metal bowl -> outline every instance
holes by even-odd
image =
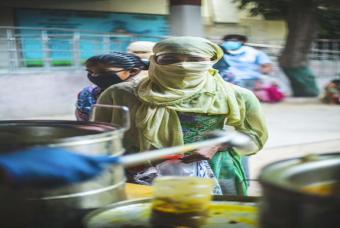
[[[125,182],[124,167],[116,166],[106,171],[100,176],[94,179],[78,184],[45,190],[28,188],[15,189],[4,186],[0,187],[0,223],[1,227],[63,227],[71,221],[78,217],[79,213],[107,205],[111,203],[126,199],[124,190]],[[28,147],[37,146],[59,147],[66,148],[81,153],[89,155],[120,155],[124,152],[122,141],[124,130],[109,124],[101,123],[69,121],[42,121],[0,121],[0,153],[6,153]]]
[[[0,153],[6,152],[17,149],[21,149],[25,147],[40,146],[44,145],[49,146],[69,146],[74,147],[74,146],[98,143],[116,138],[121,139],[122,131],[117,127],[113,125],[102,123],[71,121],[60,121],[34,120],[32,121],[20,120],[18,121],[0,121]]]
[[[325,184],[330,183],[340,183],[340,153],[317,155],[310,155],[305,157],[280,161],[269,165],[262,170],[260,176],[260,181],[263,188],[263,202],[261,208],[261,227],[267,228],[272,227],[280,228],[287,227],[296,228],[306,227],[310,228],[333,227],[339,226],[340,222],[339,212],[340,208],[340,195],[336,194],[326,195],[311,193],[305,190],[308,186]]]

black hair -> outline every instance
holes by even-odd
[[[223,41],[231,40],[233,39],[241,41],[245,43],[246,41],[247,43],[247,37],[243,35],[237,34],[227,34],[229,35],[225,35],[223,38]]]
[[[122,52],[111,52],[113,53],[100,55],[93,56],[86,60],[85,65],[88,66],[93,66],[99,64],[101,64],[105,66],[117,67],[122,68],[126,70],[131,70],[129,69],[137,68],[143,70],[149,69],[148,68],[148,63],[147,63],[143,61],[137,56],[133,54]]]

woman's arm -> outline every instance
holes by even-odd
[[[136,112],[140,104],[140,102],[135,95],[134,91],[137,84],[133,81],[128,81],[130,82],[125,82],[112,86],[103,92],[99,98],[96,104],[103,105],[112,105],[125,106],[129,109],[130,119],[130,129],[127,130],[124,135],[124,146],[128,153],[134,153],[139,151],[139,138],[138,131],[136,127],[135,118]],[[111,123],[120,126],[124,125],[124,116],[121,109],[103,108],[98,107],[94,115],[94,120],[97,122],[102,122]]]
[[[111,123],[112,121],[113,112],[114,110],[110,108],[106,108],[98,106],[99,107],[94,106],[92,112],[94,113],[92,113],[94,121],[99,122]],[[96,104],[101,105],[114,105],[115,101],[113,99],[113,93],[115,93],[110,90],[112,89],[107,89],[102,93],[98,99]]]
[[[215,145],[217,146],[206,147],[195,150],[195,153],[191,154],[192,155],[187,155],[180,159],[185,163],[189,163],[197,161],[205,160],[209,160],[218,152],[228,149],[228,146],[224,145]]]
[[[240,94],[241,104],[245,107],[242,107],[241,117],[241,121],[239,125],[235,127],[235,130],[239,131],[248,135],[252,138],[252,145],[250,149],[244,150],[237,148],[233,148],[237,153],[241,155],[250,155],[255,153],[262,149],[268,138],[268,133],[266,124],[261,105],[255,95],[250,91],[242,89],[244,91]]]
[[[265,74],[269,74],[273,71],[273,67],[271,63],[265,63],[267,64],[262,64],[261,67],[261,73]]]

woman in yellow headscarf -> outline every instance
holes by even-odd
[[[218,180],[224,194],[246,194],[247,186],[244,170],[240,161],[240,156],[253,154],[262,148],[267,139],[267,131],[259,102],[252,92],[226,82],[220,77],[217,71],[211,66],[222,57],[223,52],[217,45],[205,39],[196,37],[174,37],[158,42],[154,48],[154,54],[150,59],[149,77],[139,82],[125,83],[107,89],[99,99],[98,104],[123,105],[130,107],[132,126],[125,136],[124,143],[128,151],[144,151],[150,149],[181,145],[187,143],[202,140],[204,133],[208,131],[225,128],[227,126],[231,127],[252,137],[255,150],[251,151],[242,151],[231,148],[215,147],[198,150],[196,154],[188,155],[182,158],[183,162],[196,162],[207,160],[215,176]],[[119,115],[113,111],[98,111],[95,117],[96,121],[115,122],[119,119]]]

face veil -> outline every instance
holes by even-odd
[[[87,76],[89,80],[90,81],[96,85],[103,90],[104,90],[112,85],[122,82],[124,81],[115,73],[112,73],[100,74],[96,76],[92,76],[89,72]]]

